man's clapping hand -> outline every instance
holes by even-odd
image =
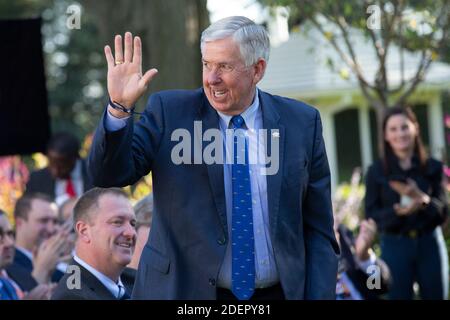
[[[32,275],[38,283],[43,284],[48,283],[51,277],[51,273],[55,270],[57,264],[61,259],[66,252],[68,243],[69,231],[62,228],[59,232],[42,242],[35,252],[33,259],[33,268]]]

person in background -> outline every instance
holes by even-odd
[[[56,269],[58,262],[65,258],[64,255],[69,245],[68,238],[70,231],[68,227],[64,228],[58,228],[58,220],[57,207],[50,197],[44,194],[26,194],[19,198],[15,205],[14,214],[16,226],[16,246],[14,263],[7,268],[8,272],[13,279],[20,284],[23,279],[17,274],[17,270],[26,270],[39,284],[43,284],[51,282],[56,282],[62,277],[65,270],[60,270]]]
[[[338,279],[336,289],[336,300],[372,300],[381,298],[388,290],[391,279],[389,269],[384,261],[376,256],[372,248],[376,235],[376,223],[371,219],[361,221],[358,233],[355,238],[353,234],[344,224],[340,223],[335,224],[336,237],[340,246],[341,252],[338,269]]]
[[[0,209],[0,300],[17,300],[21,299],[30,300],[48,300],[54,288],[53,285],[42,284],[38,285],[32,277],[25,271],[22,272],[18,271],[21,281],[31,283],[27,286],[34,288],[28,292],[10,277],[5,269],[13,263],[14,257],[15,233],[11,225],[5,212]]]
[[[441,225],[447,218],[447,201],[443,181],[443,164],[427,155],[419,134],[420,130],[416,117],[410,108],[395,107],[387,110],[382,123],[383,136],[382,147],[382,157],[369,168],[366,177],[365,211],[367,218],[372,218],[376,223],[380,232],[382,257],[391,271],[392,281],[388,295],[389,299],[413,299],[413,285],[416,280],[419,285],[421,299],[446,299],[448,295],[448,256],[442,232]]]
[[[82,195],[75,206],[74,211],[74,225],[77,235],[75,254],[69,265],[71,271],[65,274],[58,284],[52,296],[52,300],[108,300],[127,299],[131,294],[121,281],[121,274],[131,260],[136,240],[136,233],[135,228],[136,218],[132,207],[125,192],[118,188],[103,189],[99,188],[94,188]],[[79,285],[71,286],[71,279],[74,272],[78,272],[80,281]]]
[[[78,199],[77,197],[73,197],[67,199],[58,206],[58,213],[59,221],[61,225],[68,222],[72,225],[73,211],[73,210]]]
[[[131,289],[133,288],[137,270],[143,249],[148,240],[152,222],[153,208],[153,195],[149,194],[143,198],[135,204],[134,209],[136,216],[136,226],[135,226],[137,235],[136,239],[136,243],[132,259],[128,265],[123,272],[121,277],[125,285],[126,286]]]
[[[68,132],[60,132],[53,135],[48,142],[47,147],[46,155],[48,159],[48,167],[32,172],[26,187],[26,193],[42,193],[46,194],[54,200],[59,205],[69,198],[79,197],[86,191],[93,187],[91,180],[87,172],[85,160],[80,158],[79,154],[80,146],[79,140],[72,134]]]
[[[59,224],[58,228],[66,229],[70,230],[67,240],[67,244],[65,252],[63,254],[66,258],[58,263],[56,269],[65,271],[68,267],[68,263],[72,258],[74,254],[74,249],[76,237],[76,233],[73,227],[73,210],[78,198],[73,198],[69,198],[62,203],[58,208],[58,214]]]
[[[129,268],[137,269],[142,251],[148,239],[152,223],[153,207],[153,195],[149,194],[136,203],[134,207],[135,212],[136,216],[136,229],[137,237],[135,250],[131,261],[128,266]]]

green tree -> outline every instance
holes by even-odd
[[[100,49],[96,38],[97,30],[89,16],[82,16],[81,23],[81,29],[69,29],[66,23],[69,16],[67,12],[68,7],[75,3],[67,0],[17,0],[13,1],[5,0],[0,0],[0,19],[22,19],[40,16],[42,20],[42,41],[43,45],[50,116],[52,131],[66,130],[74,133],[81,139],[94,128],[103,109],[103,105],[106,69],[103,59],[102,47]]]
[[[433,61],[445,58],[445,48],[449,41],[450,23],[450,2],[446,0],[378,0],[374,1],[364,0],[259,0],[264,4],[270,7],[275,6],[288,6],[291,11],[291,22],[300,23],[311,26],[320,32],[355,76],[361,91],[371,107],[376,111],[378,128],[380,128],[382,115],[386,108],[394,106],[405,106],[408,99],[423,80],[426,73]],[[376,55],[377,72],[374,80],[369,80],[367,75],[362,70],[352,37],[354,29],[358,31],[371,43]],[[400,49],[401,79],[398,85],[390,83],[387,74],[387,56],[392,53],[394,44]],[[413,76],[407,79],[404,72],[404,52],[419,52],[421,57]]]
[[[0,19],[15,19],[26,18],[35,16],[39,16],[42,11],[47,7],[48,7],[52,0],[13,0],[15,1],[7,0],[0,0]]]
[[[43,20],[42,30],[50,114],[52,119],[52,131],[65,130],[74,132],[81,138],[92,132],[95,127],[107,101],[106,82],[106,63],[103,52],[104,44],[112,44],[114,34],[123,34],[126,30],[142,37],[143,47],[143,67],[148,69],[152,66],[159,68],[159,73],[148,89],[153,92],[160,90],[174,88],[193,88],[201,86],[201,71],[199,41],[200,33],[208,24],[209,18],[205,0],[118,0],[114,1],[100,0],[83,0],[78,3],[67,0],[0,0],[0,18],[11,19],[41,16]],[[73,4],[81,6],[80,28],[69,28],[66,23],[70,15],[68,8]],[[145,99],[141,99],[140,108],[146,103]]]
[[[143,70],[147,70],[153,67],[158,68],[159,72],[148,88],[153,92],[166,89],[177,88],[196,88],[201,86],[201,72],[200,37],[201,31],[209,24],[209,17],[206,5],[206,0],[115,0],[113,6],[109,0],[100,0],[92,1],[86,0],[82,2],[88,15],[95,17],[96,26],[99,28],[98,45],[102,49],[105,44],[113,45],[114,34],[124,35],[125,31],[131,31],[134,35],[138,35],[142,38],[143,54]]]

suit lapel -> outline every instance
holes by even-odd
[[[97,299],[117,300],[109,290],[90,272],[74,260],[70,263],[73,265],[77,265],[80,269],[82,277],[82,290],[87,288],[83,288],[83,285],[85,285],[91,293]]]
[[[280,117],[275,106],[271,103],[267,94],[259,90],[259,97],[262,110],[263,120],[263,128],[267,130],[266,154],[272,154],[271,143],[270,143],[273,135],[274,139],[279,139],[279,164],[278,173],[271,175],[267,175],[267,190],[268,206],[270,226],[271,235],[272,239],[275,239],[275,233],[278,220],[279,205],[282,177],[283,173],[285,128],[279,122]],[[274,130],[279,130],[277,135]]]
[[[212,164],[210,165],[206,165],[208,173],[210,185],[218,213],[223,227],[224,235],[228,235],[227,228],[226,203],[225,198],[223,164]],[[215,129],[220,130],[219,123],[219,116],[207,100],[205,95],[203,93],[203,103],[199,113],[199,120],[202,121],[202,126],[203,132],[195,132],[197,137],[198,141],[193,142],[198,145],[202,145],[202,151],[204,150],[205,146],[208,142],[202,142],[202,133],[209,129]]]

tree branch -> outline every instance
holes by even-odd
[[[408,89],[400,96],[395,105],[402,106],[406,100],[414,91],[417,88],[418,84],[424,80],[425,75],[433,60],[432,53],[429,48],[424,48],[422,51],[422,56],[421,61],[414,77],[410,80]],[[442,38],[438,41],[437,48],[442,48],[447,38],[449,32],[450,22],[450,17],[448,16],[450,11],[450,5],[447,1],[445,5],[442,9],[441,7],[440,13],[436,20],[438,25],[442,19],[446,19],[444,24],[441,26],[437,26],[436,30],[442,30]],[[433,40],[437,31],[433,31],[433,32],[426,36],[428,38]],[[398,89],[402,89],[401,85]]]
[[[430,65],[432,61],[431,53],[427,50],[426,49],[422,50],[422,56],[421,61],[417,70],[413,78],[410,80],[410,84],[408,88],[399,98],[394,105],[399,106],[403,106],[406,100],[414,91],[420,82],[422,82],[424,78],[426,72]]]
[[[350,36],[348,30],[348,24],[343,16],[336,11],[336,7],[332,7],[334,8],[334,15],[338,18],[327,17],[334,22],[338,26],[342,33],[342,36],[346,45],[348,51],[351,57],[355,63],[355,72],[358,78],[361,89],[364,86],[368,87],[377,93],[377,94],[380,99],[381,105],[388,107],[387,94],[387,83],[385,63],[385,50],[379,50],[383,52],[377,51],[377,55],[379,59],[379,69],[378,74],[382,74],[381,83],[378,78],[374,86],[370,85],[365,79],[362,71],[356,57],[353,46],[350,41]],[[373,31],[371,30],[373,35],[374,35]]]

